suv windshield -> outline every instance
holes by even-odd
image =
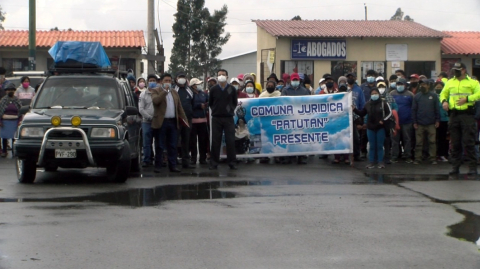
[[[118,85],[116,81],[117,80],[98,77],[67,77],[63,78],[58,78],[48,79],[44,84],[41,90],[38,94],[35,101],[34,108],[50,108],[54,107],[71,108],[88,108],[111,109],[121,109],[121,102],[118,91]]]

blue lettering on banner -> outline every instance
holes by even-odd
[[[305,40],[291,39],[291,59],[346,59],[346,40]]]

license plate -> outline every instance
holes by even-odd
[[[75,158],[77,157],[76,150],[74,149],[55,149],[55,158]]]

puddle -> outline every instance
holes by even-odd
[[[467,241],[476,244],[480,251],[480,216],[474,214],[468,211],[457,209],[456,211],[461,214],[465,216],[464,220],[462,222],[452,225],[448,227],[449,231],[447,235],[458,239],[463,241]]]
[[[480,180],[475,176],[461,175],[455,176],[451,176],[444,174],[414,174],[416,175],[408,174],[382,174],[374,173],[370,174],[368,173],[364,173],[367,178],[367,182],[356,182],[355,184],[369,183],[378,184],[396,184],[408,181],[447,181],[469,180],[473,181]]]
[[[67,203],[96,202],[105,203],[111,205],[117,205],[135,207],[141,207],[156,206],[165,201],[186,200],[198,200],[221,199],[227,199],[241,196],[237,193],[226,191],[220,191],[219,188],[256,185],[272,185],[272,181],[268,180],[260,181],[225,181],[205,182],[196,184],[178,185],[171,185],[159,186],[151,188],[139,188],[110,192],[94,194],[87,196],[50,198],[21,198],[15,199],[11,198],[5,199],[0,199],[0,202],[69,202]],[[298,185],[299,181],[285,181],[284,185]],[[62,207],[57,208],[62,210]]]

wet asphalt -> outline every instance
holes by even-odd
[[[210,171],[207,166],[197,165],[195,169],[183,169],[181,173],[171,173],[166,170],[157,175],[150,167],[132,176],[124,185],[107,182],[104,169],[66,170],[61,169],[57,172],[45,172],[39,168],[35,184],[25,185],[17,183],[13,158],[0,159],[0,268],[476,268],[480,268],[480,183],[478,178],[462,174],[456,178],[447,176],[450,166],[446,164],[432,165],[428,164],[416,165],[401,163],[390,165],[385,169],[364,169],[365,162],[355,163],[353,167],[342,164],[334,165],[311,155],[307,165],[251,164],[240,163],[236,171],[230,170],[227,165],[220,165],[218,171]]]

